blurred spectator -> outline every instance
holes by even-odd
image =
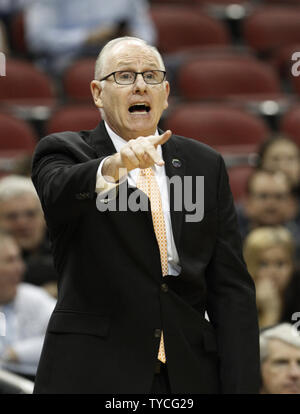
[[[51,294],[56,295],[56,287],[57,275],[54,268],[52,255],[46,230],[46,226],[41,206],[34,187],[30,178],[12,175],[0,179],[0,228],[8,232],[14,237],[22,251],[23,258],[27,265],[27,270],[24,277],[24,280],[35,285],[40,285],[47,289]]]
[[[300,197],[300,149],[294,141],[282,135],[278,135],[271,138],[264,142],[258,152],[259,158],[259,167],[271,171],[282,171],[289,177],[293,189],[298,197]]]
[[[297,255],[300,251],[300,227],[297,220],[299,215],[299,207],[292,192],[292,187],[289,179],[282,171],[274,172],[265,170],[257,169],[250,176],[247,183],[247,193],[244,201],[236,206],[240,231],[243,240],[251,230],[260,226],[285,225],[292,233],[296,243]]]
[[[102,44],[113,38],[127,34],[144,39],[151,44],[155,44],[156,36],[154,26],[148,13],[148,0],[63,0],[36,0],[27,9],[25,19],[26,34],[28,47],[46,70],[55,73],[62,71],[75,57],[89,55],[97,55]]]
[[[0,23],[2,23],[4,27],[5,38],[7,34],[8,40],[8,44],[10,39],[11,33],[11,20],[14,15],[18,12],[22,10],[34,0],[0,0]],[[1,32],[0,34],[0,52],[1,50]]]
[[[294,313],[300,310],[300,276],[299,271],[295,269],[294,252],[294,242],[291,233],[284,227],[279,226],[277,227],[261,227],[251,231],[244,243],[244,256],[249,272],[254,280],[256,288],[256,295],[259,323],[260,328],[275,324],[279,322],[286,321],[290,322]]]
[[[23,8],[34,0],[0,0],[0,16],[6,15],[10,15],[18,11],[23,9]]]
[[[0,302],[1,322],[6,326],[1,328],[0,343],[0,367],[20,374],[30,378],[35,375],[42,348],[45,333],[48,322],[55,305],[55,300],[42,289],[38,287],[25,283],[21,283],[24,270],[24,263],[21,256],[19,248],[14,239],[6,233],[0,232]]]
[[[262,331],[260,335],[261,372],[262,383],[261,390],[261,394],[300,394],[300,339],[299,332],[292,324],[284,323]]]

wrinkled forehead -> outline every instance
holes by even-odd
[[[146,68],[153,69],[164,69],[164,65],[157,52],[152,48],[137,41],[129,41],[116,44],[107,54],[105,58],[103,68],[104,72],[111,72],[117,70],[121,68],[135,69],[136,65],[142,65]]]

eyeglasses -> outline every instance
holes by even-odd
[[[133,84],[136,80],[138,74],[142,75],[145,82],[145,83],[153,85],[162,83],[165,79],[166,75],[166,72],[161,70],[153,70],[149,71],[140,72],[128,71],[117,71],[113,72],[99,80],[102,81],[106,80],[111,76],[113,76],[116,83],[122,85],[128,85]]]

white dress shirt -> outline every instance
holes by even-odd
[[[165,165],[161,166],[153,165],[153,169],[160,191],[163,211],[164,215],[167,240],[168,264],[168,274],[170,275],[177,276],[181,270],[178,253],[175,245],[171,223],[170,208],[168,193],[167,179],[165,171]],[[118,185],[107,182],[102,175],[102,166],[106,158],[100,163],[97,174],[96,192],[98,193],[107,192]],[[105,126],[110,137],[115,147],[117,152],[119,152],[123,146],[128,142],[119,136],[110,128],[105,121]],[[140,172],[139,168],[130,171],[126,177],[130,186],[136,187],[137,180]],[[162,150],[161,145],[157,146],[157,150],[162,158]],[[159,135],[157,130],[155,135]],[[123,182],[124,176],[122,180]]]
[[[18,287],[16,296],[14,300],[4,305],[0,306],[1,319],[2,327],[0,337],[0,367],[16,372],[26,374],[35,375],[43,344],[45,332],[51,315],[54,309],[56,302],[43,288],[26,283],[21,283]],[[18,359],[17,363],[9,362],[6,357],[6,351],[8,347],[12,348],[17,355]]]

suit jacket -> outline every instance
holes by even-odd
[[[209,147],[194,140],[174,135],[162,147],[167,176],[194,177],[192,188],[196,192],[195,176],[204,176],[204,218],[198,222],[187,222],[185,214],[192,214],[183,207],[183,211],[174,211],[174,192],[171,185],[170,198],[172,228],[182,270],[179,276],[162,276],[159,250],[153,227],[150,208],[146,211],[99,211],[96,205],[95,187],[97,169],[102,159],[116,151],[102,121],[95,130],[54,134],[46,137],[39,142],[34,155],[32,178],[40,198],[52,241],[55,265],[59,275],[57,304],[49,323],[36,380],[35,393],[150,393],[161,333],[163,328],[170,385],[173,393],[257,393],[259,385],[258,331],[254,285],[243,261],[235,211],[224,162],[221,156]],[[120,186],[127,186],[128,196],[138,190],[129,187],[127,180]],[[211,322],[203,317],[206,309]]]

